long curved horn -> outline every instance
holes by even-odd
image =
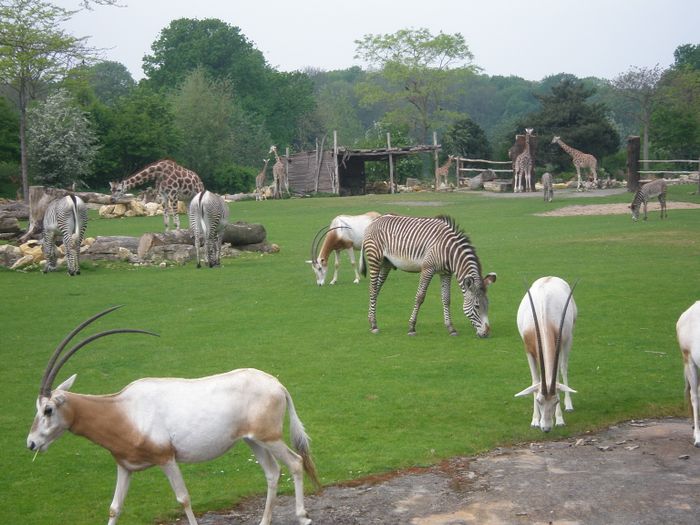
[[[87,344],[99,338],[116,333],[143,333],[157,336],[158,334],[141,330],[131,329],[115,329],[95,334],[89,337],[77,344],[64,354],[58,362],[57,361],[61,353],[73,337],[85,327],[99,318],[119,308],[124,305],[118,305],[99,313],[84,321],[68,334],[55,350],[50,359],[41,382],[40,389],[40,396],[48,397],[51,393],[51,389],[53,381],[63,365],[67,362],[70,357]]]
[[[73,337],[84,328],[101,317],[123,306],[124,305],[117,305],[94,315],[81,323],[66,336],[56,348],[48,362],[40,384],[40,392],[44,393],[47,389],[50,393],[50,385],[47,385],[47,380],[60,354]]]
[[[311,260],[314,261],[317,259],[317,253],[318,243],[323,237],[327,232],[329,230],[329,226],[323,226],[316,234],[312,242],[311,249]]]
[[[575,288],[579,281],[579,279],[577,279],[570,291],[565,304],[560,323],[556,343],[555,358],[554,362],[553,375],[551,385],[551,391],[555,392],[556,385],[557,379],[558,371],[557,371],[561,347],[562,342],[562,338],[561,336],[568,306],[572,297]]]
[[[527,292],[533,316],[536,332],[536,337],[538,349],[538,357],[540,365],[541,385],[542,394],[547,396],[547,389],[545,371],[544,359],[542,343],[540,330],[538,320],[535,309],[533,300],[529,289],[528,287]]]

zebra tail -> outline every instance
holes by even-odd
[[[70,194],[71,202],[71,211],[73,215],[74,225],[74,230],[71,237],[72,237],[73,243],[77,243],[80,236],[80,223],[78,209],[77,201],[75,195]]]

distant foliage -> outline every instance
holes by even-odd
[[[28,112],[28,147],[30,154],[32,172],[34,180],[43,184],[55,186],[67,186],[80,183],[91,173],[92,165],[97,153],[98,148],[96,135],[86,114],[75,104],[67,91],[59,90],[49,96],[44,102],[36,104]]]
[[[255,178],[258,172],[255,169],[238,165],[232,163],[219,166],[214,173],[210,183],[207,185],[207,189],[220,194],[248,193],[255,189]]]
[[[468,117],[462,117],[449,126],[442,139],[442,150],[445,155],[455,155],[464,157],[475,158],[490,159],[492,154],[491,147],[484,131],[481,127]]]

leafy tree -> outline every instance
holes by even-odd
[[[0,83],[10,86],[16,93],[20,117],[19,122],[22,186],[24,198],[28,200],[28,160],[26,146],[27,109],[30,102],[37,98],[40,89],[47,84],[61,78],[74,64],[90,58],[90,51],[84,44],[84,40],[70,35],[61,29],[61,24],[68,20],[76,12],[63,9],[43,0],[6,0],[0,6]]]
[[[444,153],[466,157],[489,159],[491,156],[491,147],[485,133],[481,127],[468,117],[464,116],[453,123],[447,130],[443,136],[442,143],[442,149]]]
[[[634,67],[612,80],[613,87],[625,98],[631,101],[635,108],[635,116],[642,130],[642,159],[649,159],[649,130],[653,110],[657,97],[657,86],[664,71],[657,65],[651,68],[641,67]]]
[[[548,144],[553,135],[560,136],[566,143],[599,159],[618,151],[620,138],[607,117],[607,108],[601,103],[595,103],[587,101],[595,92],[595,88],[586,86],[582,82],[567,78],[552,87],[550,94],[536,95],[541,104],[540,110],[532,113],[517,122],[515,128],[504,138],[504,142],[510,145],[515,134],[520,133],[527,127],[532,127],[540,138],[537,156],[538,162],[551,162],[563,171],[571,168],[571,159],[559,146]]]
[[[230,124],[233,112],[233,104],[229,86],[226,81],[209,80],[203,69],[197,68],[190,73],[179,88],[172,96],[172,107],[175,126],[181,139],[176,156],[184,165],[198,173],[207,187],[212,180],[215,170],[221,165],[232,162],[233,131]]]
[[[442,108],[449,97],[449,70],[454,67],[474,70],[470,63],[473,57],[461,34],[448,35],[441,32],[435,36],[426,29],[402,29],[393,34],[381,35],[367,35],[362,39],[356,41],[356,57],[366,61],[375,71],[368,80],[358,86],[363,104],[386,103],[391,104],[393,111],[390,117],[399,123],[398,117],[410,116],[409,124],[420,141],[425,142],[431,129],[440,121]],[[404,107],[410,108],[410,112],[406,113]]]
[[[102,103],[108,106],[114,106],[118,99],[128,94],[136,85],[135,81],[126,67],[122,63],[111,61],[103,61],[95,64],[89,67],[86,72],[87,80],[93,91],[97,99]]]
[[[674,63],[673,67],[678,70],[686,68],[700,70],[700,44],[692,45],[694,44],[686,44],[678,47],[674,52]]]
[[[95,163],[97,176],[90,182],[96,186],[105,187],[108,181],[122,178],[145,164],[167,157],[174,157],[178,150],[181,139],[174,125],[174,118],[170,104],[166,98],[143,85],[139,85],[126,96],[119,99],[113,108],[99,106],[93,114],[102,146]]]
[[[655,157],[674,157],[694,159],[700,157],[700,69],[693,69],[686,66],[669,72],[664,76],[659,89],[659,102],[652,116],[652,143],[657,152]]]
[[[0,97],[0,162],[19,162],[20,158],[19,137],[19,120],[16,112],[12,107],[10,102],[4,97]]]
[[[264,125],[252,115],[239,106],[234,106],[232,117],[233,141],[231,153],[236,165],[241,166],[252,166],[258,169],[255,173],[256,176],[264,161],[268,157],[270,147],[274,142]]]
[[[363,149],[372,149],[387,148],[387,133],[391,133],[391,147],[402,147],[414,145],[407,128],[401,128],[389,123],[379,122],[366,131],[364,139],[357,146]],[[404,184],[407,177],[420,177],[423,169],[423,162],[416,154],[394,158],[394,165],[395,183]],[[389,165],[387,161],[365,162],[366,181],[389,181]]]
[[[34,174],[34,179],[46,185],[65,186],[82,183],[83,178],[91,172],[92,163],[97,153],[96,135],[85,112],[80,109],[65,90],[58,90],[47,97],[46,101],[35,104],[28,112],[28,148],[31,160],[30,165]]]

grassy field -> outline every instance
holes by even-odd
[[[77,354],[59,375],[57,382],[77,372],[76,393],[110,393],[143,376],[195,377],[242,367],[256,367],[276,375],[292,393],[298,412],[312,439],[312,450],[324,485],[412,465],[427,465],[456,454],[474,454],[501,445],[573,435],[631,418],[685,414],[681,359],[674,333],[679,314],[700,297],[700,210],[670,211],[668,220],[660,221],[655,211],[647,222],[633,223],[629,215],[538,217],[533,213],[567,205],[632,201],[630,195],[561,199],[547,205],[539,198],[506,198],[473,194],[415,194],[231,203],[231,219],[262,223],[282,251],[273,255],[247,254],[223,261],[223,268],[197,270],[193,264],[163,268],[85,262],[80,277],[70,278],[62,271],[52,274],[0,270],[0,301],[3,411],[0,417],[0,523],[87,525],[106,522],[117,470],[108,452],[68,433],[34,461],[24,442],[34,413],[40,377],[52,349],[79,321],[114,304],[127,305],[96,323],[88,332],[111,328],[140,328],[160,333],[160,339],[128,334],[102,339]],[[380,334],[370,334],[367,319],[367,281],[353,286],[350,265],[344,257],[337,286],[316,287],[307,260],[314,233],[339,213],[355,214],[370,210],[425,216],[451,214],[471,237],[485,272],[498,272],[498,280],[489,290],[492,337],[479,340],[461,312],[461,294],[453,284],[453,317],[460,336],[450,338],[443,325],[438,282],[432,283],[418,320],[416,338],[405,335],[417,285],[417,275],[393,272],[377,302]],[[530,384],[530,374],[514,321],[525,284],[543,275],[557,275],[570,281],[580,278],[575,297],[579,312],[569,369],[575,412],[565,415],[567,426],[545,435],[529,427],[533,401],[512,396]],[[215,462],[182,466],[195,512],[228,507],[246,495],[265,493],[264,476],[243,444]],[[165,476],[156,468],[134,475],[120,525],[158,523],[181,515]],[[87,235],[134,235],[163,229],[161,217],[103,220],[92,214]],[[690,186],[670,187],[669,201],[700,202]],[[293,491],[285,470],[280,490]]]

